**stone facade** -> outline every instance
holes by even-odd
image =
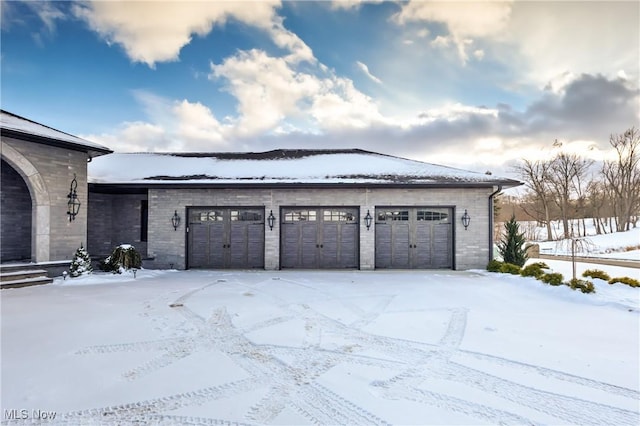
[[[31,197],[31,261],[40,262],[69,260],[81,243],[86,245],[87,215],[87,163],[89,155],[85,152],[21,140],[2,136],[2,160],[6,161],[23,179]],[[70,221],[67,212],[67,197],[74,174],[78,183],[77,190],[78,198],[81,204],[79,212],[74,221]],[[3,211],[3,221],[6,216]]]
[[[266,216],[272,210],[277,219],[272,231],[265,225],[265,269],[273,270],[280,268],[280,208],[287,206],[341,206],[358,207],[360,211],[360,269],[366,270],[375,268],[375,221],[368,231],[364,225],[364,218],[368,211],[374,216],[376,206],[391,206],[396,207],[411,206],[450,207],[454,209],[453,231],[454,259],[454,269],[484,268],[489,260],[489,196],[495,189],[490,187],[478,188],[385,188],[372,186],[360,188],[299,188],[245,189],[241,188],[213,189],[180,188],[172,189],[149,189],[149,229],[147,254],[155,259],[152,266],[159,268],[173,267],[183,269],[187,266],[186,245],[187,208],[201,206],[264,207]],[[465,231],[459,220],[466,208],[471,218],[470,227]],[[183,219],[176,231],[170,223],[175,210]]]

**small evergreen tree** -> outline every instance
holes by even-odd
[[[498,250],[503,259],[504,262],[514,264],[519,266],[523,266],[527,259],[526,250],[525,252],[524,245],[525,241],[524,234],[519,232],[519,225],[515,219],[515,215],[512,215],[509,221],[504,223],[505,232],[500,242],[498,242]]]
[[[71,277],[77,277],[81,275],[91,273],[93,269],[91,265],[91,259],[88,252],[82,245],[77,249],[72,260],[69,270]]]

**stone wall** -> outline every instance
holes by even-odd
[[[32,198],[31,249],[31,260],[37,262],[67,260],[71,259],[77,248],[82,244],[86,245],[87,213],[87,167],[88,153],[24,141],[2,136],[2,158],[14,168],[24,180]],[[78,198],[81,204],[79,212],[74,221],[70,221],[67,212],[67,198],[74,173],[76,177]],[[4,211],[2,217],[4,221]]]
[[[149,228],[148,255],[155,258],[154,267],[166,268],[171,266],[182,269],[186,267],[186,212],[188,207],[205,206],[240,206],[264,207],[267,216],[272,209],[277,220],[272,231],[265,224],[265,269],[278,269],[280,264],[280,207],[293,206],[341,206],[360,207],[360,269],[373,269],[375,265],[375,222],[368,231],[363,220],[368,210],[373,217],[376,206],[433,206],[452,207],[454,211],[453,229],[454,259],[455,269],[484,268],[489,260],[489,212],[488,197],[493,192],[493,188],[353,188],[294,189],[283,188],[279,189],[149,189]],[[466,208],[471,218],[469,229],[464,231],[460,218]],[[183,218],[177,231],[170,224],[175,210]]]
[[[102,257],[108,255],[117,246],[121,244],[132,244],[143,257],[147,257],[147,241],[142,241],[141,226],[142,228],[141,211],[142,202],[147,200],[147,194],[106,194],[91,192],[89,196],[88,247],[89,253],[93,256]]]

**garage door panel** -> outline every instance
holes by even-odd
[[[392,268],[409,268],[410,264],[409,259],[410,252],[409,243],[409,225],[404,223],[400,224],[394,224],[392,234]]]
[[[392,231],[391,233],[392,227],[387,224],[377,224],[375,228],[375,238],[376,242],[375,253],[375,263],[377,268],[388,268],[392,267]]]
[[[342,268],[358,268],[358,225],[355,223],[350,223],[348,224],[343,224],[340,229],[340,254],[337,260],[337,267]]]
[[[416,225],[413,247],[414,264],[413,267],[418,268],[427,268],[431,267],[432,257],[432,240],[431,235],[432,231],[432,227],[430,223],[425,223],[417,222]]]
[[[304,268],[318,268],[318,249],[317,226],[315,221],[311,223],[303,223],[300,225],[301,237],[301,247],[300,266]]]
[[[254,223],[247,226],[248,237],[247,264],[249,268],[264,268],[264,225],[259,223]]]
[[[209,238],[208,229],[204,226],[200,224],[190,224],[190,230],[192,238],[190,254],[190,264],[194,267],[204,267],[208,264]]]
[[[210,263],[210,267],[215,268],[223,268],[225,263],[226,240],[225,237],[225,227],[223,222],[216,222],[213,224],[209,225],[209,231]]]
[[[283,268],[291,268],[299,263],[299,250],[298,250],[300,243],[300,229],[292,223],[286,223],[281,226],[282,237],[282,241],[281,264]]]
[[[452,226],[449,224],[436,224],[433,229],[434,241],[433,266],[435,268],[452,268],[451,242]]]

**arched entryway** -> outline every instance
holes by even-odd
[[[0,210],[1,214],[0,227],[0,262],[23,261],[30,261],[32,253],[31,248],[32,216],[32,200],[27,186],[24,180],[16,170],[2,159],[0,166],[1,170]]]
[[[15,149],[3,142],[1,151],[2,171],[2,210],[0,210],[2,226],[1,254],[2,262],[17,260],[28,260],[34,262],[46,262],[50,260],[50,199],[46,183],[34,165],[23,155]],[[8,187],[5,201],[5,172],[7,179],[15,185],[13,189]],[[17,224],[18,228],[13,231],[10,227]],[[5,232],[8,237],[5,241]],[[24,248],[28,247],[29,252]]]

